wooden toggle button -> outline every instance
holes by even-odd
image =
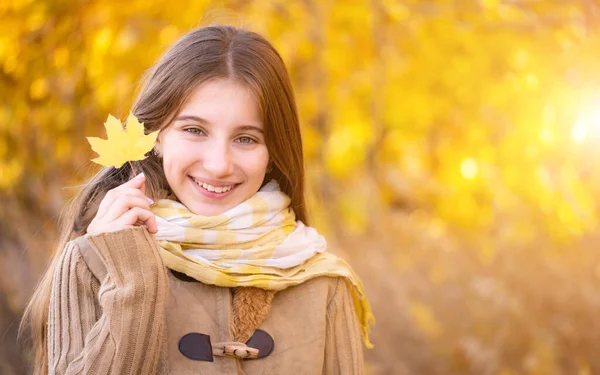
[[[254,348],[249,347],[245,345],[235,344],[226,344],[224,347],[224,355],[245,359],[248,358],[258,358],[259,350]]]

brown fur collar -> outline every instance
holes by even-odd
[[[245,342],[251,337],[254,332],[263,322],[270,310],[271,304],[275,291],[265,290],[254,287],[239,287],[232,290],[233,295],[232,302],[232,312],[229,327],[231,335],[234,341]]]

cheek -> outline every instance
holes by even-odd
[[[246,162],[248,170],[252,170],[253,174],[258,175],[265,175],[269,160],[269,155],[265,146],[264,149],[259,150],[254,158],[248,158]]]
[[[251,152],[241,152],[236,155],[234,162],[238,170],[248,178],[253,179],[261,179],[261,183],[265,173],[269,159],[268,152],[265,147],[256,149]]]
[[[186,151],[186,149],[182,147],[176,147],[171,149],[163,155],[163,166],[166,175],[178,175],[190,165],[192,161],[191,153]]]

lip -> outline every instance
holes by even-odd
[[[236,189],[239,184],[234,183],[224,184],[221,181],[221,184],[217,184],[213,185],[209,180],[201,180],[204,182],[217,187],[233,185],[231,189],[225,193],[221,193],[211,192],[198,185],[190,175],[188,177],[190,181],[200,193],[206,197],[214,199],[223,199],[227,197],[232,194],[232,192]]]

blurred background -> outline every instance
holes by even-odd
[[[103,123],[109,113],[125,119],[143,73],[171,43],[192,27],[218,22],[245,27],[263,34],[277,47],[289,68],[298,101],[306,154],[312,224],[327,235],[332,248],[347,258],[364,281],[377,321],[372,333],[375,348],[366,352],[368,374],[454,374],[501,375],[600,374],[600,323],[600,227],[600,3],[596,0],[475,0],[229,1],[1,0],[0,5],[0,375],[24,374],[25,354],[15,339],[20,315],[55,246],[57,220],[64,204],[97,168],[89,160],[94,156],[84,136],[104,136]]]

